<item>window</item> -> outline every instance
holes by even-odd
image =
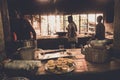
[[[82,14],[81,13],[79,22],[80,24],[80,28],[79,26],[80,30],[80,33],[87,33],[88,29],[87,30],[88,26],[87,28],[88,24],[87,14],[86,16],[86,14]]]
[[[44,36],[53,35],[57,32],[67,31],[66,30],[67,25],[68,27],[68,19],[67,19],[69,15],[41,15],[37,14],[39,15],[26,15],[27,18],[30,22],[35,30],[37,34],[37,36]],[[97,16],[102,15],[103,17],[103,13],[97,13],[95,14],[75,14],[71,15],[73,16],[73,19],[77,26],[78,32],[78,34],[86,33],[90,33],[94,34],[95,32],[95,26],[97,22],[96,20]]]

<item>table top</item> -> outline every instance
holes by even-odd
[[[54,74],[50,73],[45,70],[45,63],[46,63],[45,61],[41,61],[42,65],[38,68],[34,70],[30,71],[16,70],[5,69],[5,72],[8,74],[6,75],[17,76],[25,76],[31,78],[38,80],[61,80],[61,76],[62,78],[62,80],[80,80],[81,77],[81,80],[118,80],[118,77],[120,80],[120,59],[112,58],[111,59],[109,62],[103,63],[98,64],[89,62],[85,60],[85,56],[81,53],[81,49],[80,48],[78,49],[67,49],[67,51],[69,51],[75,56],[71,58],[74,60],[75,65],[75,69],[71,72],[64,74]],[[53,51],[51,50],[45,50],[48,51]]]
[[[92,63],[85,60],[85,56],[81,53],[81,49],[67,49],[67,51],[70,51],[74,56],[72,59],[74,60],[75,66],[75,70],[72,72],[70,72],[74,74],[75,73],[91,73],[104,72],[118,70],[120,70],[120,59],[112,58],[109,62],[103,63],[98,63],[100,64],[96,63]],[[42,75],[49,74],[49,73],[45,71],[44,64],[43,62],[43,65],[39,68],[38,69],[36,73],[36,75]]]

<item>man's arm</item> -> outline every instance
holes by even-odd
[[[36,39],[36,33],[34,29],[31,24],[30,24],[28,20],[26,20],[28,26],[31,33],[32,33],[33,39],[37,40]]]

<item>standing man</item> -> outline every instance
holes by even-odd
[[[105,27],[103,23],[101,22],[103,18],[102,16],[98,16],[97,19],[98,24],[96,26],[95,39],[101,40],[105,39]]]
[[[13,46],[8,49],[11,51],[11,53],[15,53],[18,48],[24,47],[27,45],[23,43],[27,42],[25,41],[30,41],[28,42],[32,41],[36,41],[36,33],[34,29],[27,19],[24,18],[24,15],[23,15],[19,12],[15,10],[13,13],[14,13],[14,16],[12,13],[11,19],[10,17],[11,21],[10,19],[11,23],[10,21],[11,25],[11,32],[12,40],[11,44],[12,42],[11,46]],[[30,45],[31,47],[31,44],[27,44]],[[34,44],[33,45],[34,47]]]
[[[13,22],[12,27],[12,32],[14,32],[16,36],[16,40],[26,40],[35,39],[36,41],[36,33],[32,26],[27,19],[25,19],[23,15],[20,13],[19,14],[16,10],[16,18]]]
[[[70,47],[76,47],[76,43],[78,42],[77,35],[77,27],[73,20],[73,17],[72,16],[68,16],[68,21],[69,23],[67,28],[66,28],[68,32],[67,34],[68,40],[70,44]]]

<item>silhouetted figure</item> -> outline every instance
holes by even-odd
[[[36,33],[32,26],[27,19],[24,18],[24,16],[16,11],[14,13],[13,11],[13,15],[11,11],[10,19],[11,33],[12,39],[10,47],[9,46],[7,52],[8,50],[8,52],[7,56],[11,58],[15,58],[16,59],[14,55],[14,54],[18,49],[18,48],[25,47],[27,46],[24,46],[25,41],[32,41],[36,40]],[[13,54],[8,55],[10,54],[8,53],[13,53]],[[17,58],[18,60],[18,57]]]
[[[95,39],[101,40],[105,39],[105,27],[103,23],[101,22],[103,18],[102,16],[98,16],[97,19],[98,24],[96,26]]]
[[[73,45],[75,47],[77,45],[74,45],[78,42],[77,37],[77,27],[73,20],[73,17],[72,16],[68,16],[68,21],[69,23],[67,28],[66,28],[68,32],[67,34],[68,40],[70,44],[71,48]]]
[[[16,12],[16,18],[13,19],[11,27],[13,28],[11,29],[15,39],[18,40],[25,40],[36,39],[36,35],[35,31],[32,26],[27,19],[23,18],[25,17],[19,13]]]

